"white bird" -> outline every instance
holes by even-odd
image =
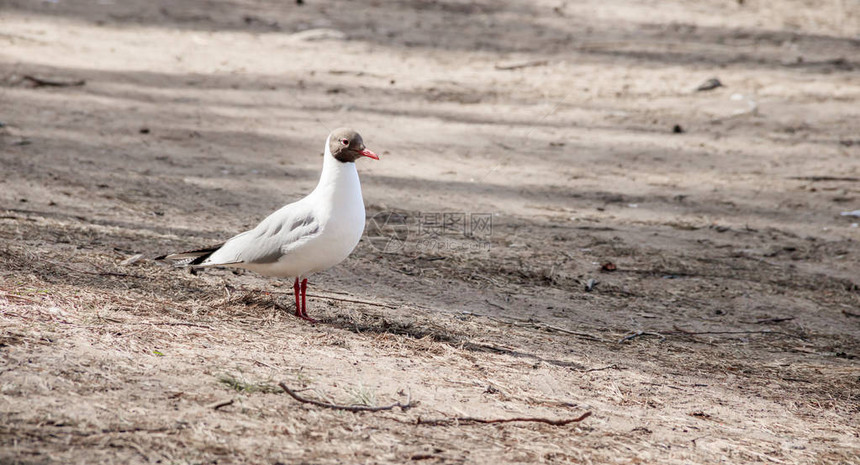
[[[191,267],[233,267],[246,269],[266,276],[295,278],[294,287],[297,317],[313,322],[306,311],[306,288],[309,275],[333,267],[348,257],[358,243],[365,227],[365,209],[355,161],[363,156],[379,160],[377,155],[366,148],[361,136],[352,129],[340,128],[331,132],[326,141],[323,168],[318,185],[309,195],[274,212],[253,229],[234,236],[218,246],[158,257],[157,260],[173,260],[176,266]]]

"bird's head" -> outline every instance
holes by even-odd
[[[333,157],[339,161],[345,163],[349,163],[354,162],[361,157],[368,157],[379,161],[378,155],[366,148],[361,137],[356,131],[346,128],[340,128],[333,130],[329,137],[329,149]]]

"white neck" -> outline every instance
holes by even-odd
[[[363,205],[360,184],[355,162],[342,162],[336,159],[332,154],[329,147],[329,140],[326,141],[323,167],[319,183],[312,194],[319,196],[337,204],[349,204],[357,201]]]

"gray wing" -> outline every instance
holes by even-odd
[[[320,221],[313,215],[313,210],[300,203],[290,204],[275,212],[265,219],[255,228],[231,238],[225,244],[206,259],[201,265],[208,266],[243,263],[252,264],[264,264],[276,262],[286,255],[291,250],[317,235],[320,230]]]

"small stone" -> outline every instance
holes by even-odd
[[[696,89],[697,92],[706,91],[712,90],[724,86],[718,78],[714,77],[714,78],[709,79],[698,86]]]

